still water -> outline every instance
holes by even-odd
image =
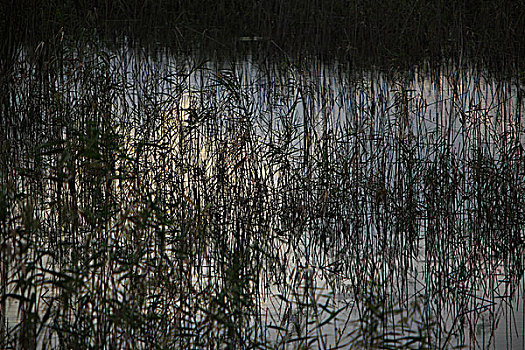
[[[32,338],[38,346],[66,346],[148,347],[153,342],[160,346],[292,348],[410,347],[524,349],[523,266],[523,222],[525,215],[523,88],[519,79],[460,64],[415,68],[409,71],[355,70],[342,63],[286,57],[272,62],[252,56],[226,61],[199,56],[182,57],[129,47],[64,49],[43,70],[30,59],[34,53],[20,50],[4,118],[3,194],[9,204],[2,247],[8,344]]]

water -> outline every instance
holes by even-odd
[[[28,341],[40,330],[36,345],[147,347],[150,343],[170,347],[259,346],[334,348],[338,346],[373,346],[422,347],[523,348],[523,220],[524,214],[522,90],[519,79],[498,76],[466,65],[444,65],[438,68],[415,67],[412,71],[387,72],[374,69],[355,71],[340,63],[326,64],[314,59],[271,62],[248,57],[228,62],[150,53],[124,47],[74,49],[66,46],[45,71],[30,62],[30,52],[21,51],[2,124],[6,152],[2,155],[3,199],[7,204],[2,245],[5,270],[7,342]]]

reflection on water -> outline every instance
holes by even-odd
[[[2,122],[2,220],[3,292],[6,344],[85,346],[147,347],[151,342],[159,346],[295,348],[378,347],[422,347],[523,348],[523,221],[525,213],[522,94],[519,82],[468,67],[446,66],[430,70],[417,68],[410,72],[354,71],[340,64],[326,65],[315,60],[268,62],[249,58],[228,64],[162,55],[151,56],[126,48],[81,50],[64,47],[42,68],[32,61],[29,53],[20,56],[3,110],[7,113]]]

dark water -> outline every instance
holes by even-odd
[[[20,49],[2,104],[2,249],[4,345],[84,347],[305,348],[367,347],[422,348],[523,348],[523,224],[525,217],[523,86],[518,76],[503,76],[464,64],[414,68],[408,71],[354,70],[341,63],[325,64],[316,59],[267,61],[249,56],[227,62],[195,56],[183,57],[135,48],[65,45],[42,54],[43,47]]]

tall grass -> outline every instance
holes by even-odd
[[[474,334],[482,316],[494,324],[514,308],[500,308],[500,299],[513,302],[523,275],[524,158],[521,87],[518,77],[497,79],[483,70],[453,65],[426,72],[424,68],[406,71],[353,70],[343,65],[326,66],[316,59],[231,61],[208,61],[156,52],[157,57],[137,47],[112,48],[87,35],[79,39],[61,33],[36,46],[20,46],[12,57],[2,100],[0,217],[2,230],[2,348],[288,348],[384,347],[411,348],[485,347]],[[287,4],[274,4],[279,14],[288,12]]]

